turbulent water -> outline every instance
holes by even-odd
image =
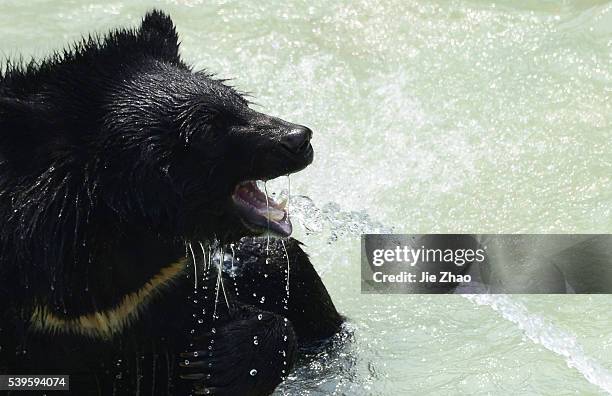
[[[359,234],[366,231],[495,233],[502,232],[609,232],[612,227],[612,2],[591,0],[565,1],[520,0],[516,1],[276,1],[244,2],[184,0],[153,3],[149,2],[0,1],[0,56],[44,55],[92,30],[103,32],[112,26],[137,23],[144,11],[154,5],[170,12],[178,26],[185,58],[194,65],[234,79],[232,84],[254,95],[259,109],[310,126],[314,130],[315,164],[291,179],[296,236],[303,240],[339,309],[350,318],[352,337],[343,348],[322,353],[291,376],[277,394],[340,394],[361,395],[434,394],[605,394],[612,391],[612,338],[609,296],[495,296],[464,298],[457,296],[372,296],[359,293]]]

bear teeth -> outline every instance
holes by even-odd
[[[264,213],[263,214],[264,217],[269,220],[274,221],[279,221],[283,220],[285,216],[285,212],[280,210],[274,209],[271,208],[270,210]]]
[[[283,211],[286,205],[286,202],[278,203],[259,189],[255,182],[251,181],[247,181],[239,184],[236,189],[234,195],[238,197],[241,200],[254,207],[259,209],[260,207],[265,206]]]
[[[291,222],[286,211],[287,203],[287,198],[283,197],[282,201],[277,202],[263,192],[254,181],[245,181],[237,185],[231,197],[234,202],[237,212],[243,223],[248,228],[255,231],[265,229],[269,232],[282,236],[289,236],[292,231],[292,227]]]

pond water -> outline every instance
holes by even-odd
[[[256,2],[208,1],[15,1],[0,1],[0,56],[42,56],[79,38],[82,33],[138,23],[145,11],[153,6],[169,11],[179,29],[184,58],[197,68],[206,68],[254,95],[258,109],[314,129],[315,163],[290,179],[296,238],[303,241],[340,311],[348,317],[352,339],[337,350],[325,352],[295,372],[276,393],[293,395],[504,394],[525,395],[612,394],[612,296],[378,296],[359,293],[360,233],[387,231],[410,233],[458,232],[479,233],[607,233],[612,229],[612,2],[592,0],[562,1],[521,0],[485,1],[260,1]]]

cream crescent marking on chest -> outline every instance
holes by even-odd
[[[134,292],[125,295],[115,307],[105,310],[90,313],[75,317],[61,317],[54,313],[45,305],[38,306],[34,309],[31,319],[31,327],[34,331],[54,334],[63,333],[88,336],[96,338],[108,339],[120,332],[136,320],[151,298],[165,288],[172,284],[185,269],[187,262],[187,258],[183,258],[178,261],[162,269],[148,280],[141,288]]]

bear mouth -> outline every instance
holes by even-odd
[[[232,195],[232,200],[239,216],[244,225],[250,230],[259,234],[268,232],[283,237],[291,235],[292,229],[292,225],[285,207],[287,202],[278,203],[258,188],[256,181],[250,180],[239,183],[236,187]]]

